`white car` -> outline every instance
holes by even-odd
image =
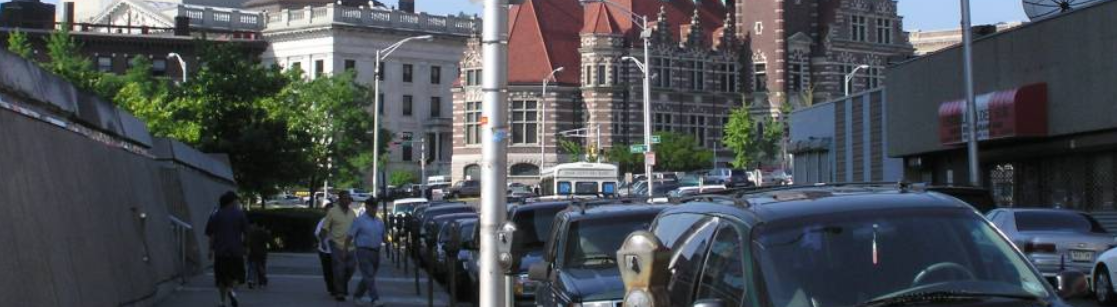
[[[393,201],[389,209],[392,215],[397,215],[410,214],[415,207],[421,204],[424,204],[430,202],[425,198],[406,198]]]
[[[1113,276],[1117,276],[1117,248],[1111,248],[1097,257],[1092,270],[1090,273],[1092,277],[1090,283],[1096,299],[1100,305],[1112,305],[1117,302],[1117,294],[1114,293]],[[1111,246],[1117,245],[1116,240]]]

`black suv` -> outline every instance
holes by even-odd
[[[520,244],[520,267],[514,274],[514,282],[513,291],[517,302],[530,302],[534,300],[537,283],[529,279],[527,274],[530,266],[543,261],[543,252],[557,214],[570,206],[571,202],[542,202],[540,203],[531,203],[512,207],[509,212],[508,219],[516,225],[517,230],[516,235]]]
[[[543,254],[543,261],[532,265],[529,270],[529,279],[538,282],[535,298],[535,306],[562,306],[609,307],[618,306],[624,294],[625,289],[616,264],[616,251],[629,233],[647,228],[658,213],[667,208],[667,205],[638,205],[611,204],[607,205],[573,205],[556,215]]]
[[[963,306],[1067,306],[1060,297],[1085,293],[1086,282],[1081,272],[1061,272],[1061,286],[1053,289],[1009,241],[972,207],[955,198],[934,192],[916,192],[903,189],[849,189],[822,187],[807,187],[747,194],[737,201],[709,201],[688,203],[663,211],[656,219],[649,232],[633,232],[617,255],[626,284],[631,286],[625,298],[626,306],[906,306],[918,305]]]

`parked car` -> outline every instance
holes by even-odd
[[[705,175],[705,184],[722,184],[729,188],[751,187],[756,185],[750,179],[748,173],[744,170],[738,169],[719,168],[708,171]]]
[[[393,215],[404,215],[411,214],[414,210],[419,204],[424,204],[430,202],[424,198],[406,198],[404,199],[399,199],[392,202],[389,212]]]
[[[559,202],[547,202],[533,203],[512,207],[509,211],[508,220],[515,224],[517,228],[516,236],[520,243],[523,252],[520,257],[520,267],[514,274],[514,297],[517,302],[530,303],[534,301],[537,283],[529,279],[527,275],[530,266],[541,261],[544,248],[552,229],[553,222],[557,214],[570,206],[571,202],[561,201]]]
[[[453,222],[461,220],[474,219],[478,219],[479,215],[475,212],[463,212],[450,214],[440,215],[430,219],[426,226],[426,232],[431,236],[434,243],[432,253],[433,259],[428,259],[432,265],[429,271],[437,280],[444,283],[448,280],[445,274],[449,271],[447,266],[452,263],[449,256],[446,252],[445,245],[449,240],[448,225]]]
[[[543,261],[533,264],[529,270],[529,278],[538,283],[535,299],[536,306],[618,306],[623,298],[624,288],[616,262],[616,252],[627,234],[637,230],[646,229],[655,216],[668,206],[643,204],[639,205],[605,205],[589,207],[573,206],[559,213],[554,220],[551,233],[544,249]]]
[[[474,180],[464,180],[455,184],[449,188],[447,193],[447,197],[454,199],[466,197],[479,197],[481,188],[480,181]]]
[[[990,211],[987,216],[1032,262],[1047,279],[1051,280],[1062,270],[1068,268],[1075,269],[1085,273],[1091,273],[1094,268],[1097,257],[1110,248],[1114,241],[1114,236],[1110,234],[1092,217],[1084,212],[1062,209],[1047,209],[1033,208],[1029,209],[1003,208]]]
[[[441,200],[445,198],[448,194],[451,184],[447,182],[442,183],[434,183],[426,185],[429,192],[429,199],[434,200]]]
[[[715,193],[722,192],[727,190],[726,186],[719,184],[713,184],[715,185],[693,186],[680,187],[670,191],[666,196],[669,197],[681,197],[690,196],[708,193]]]
[[[479,243],[476,237],[478,219],[466,219],[454,222],[449,225],[447,232],[460,234],[461,241],[461,249],[453,259],[457,261],[452,265],[457,265],[456,274],[454,279],[457,284],[457,295],[458,300],[471,302],[477,307],[479,298],[475,289],[479,289],[478,274],[479,269],[476,260],[479,253],[478,248]]]
[[[537,196],[528,186],[524,185],[519,185],[515,186],[508,187],[508,197],[512,198],[523,199],[532,198]]]
[[[301,198],[291,194],[280,194],[282,195],[277,195],[273,198],[266,201],[265,204],[269,207],[296,207],[305,202]]]
[[[357,189],[347,189],[349,193],[354,202],[362,203],[373,196],[371,193],[363,190]]]
[[[627,279],[626,302],[660,298],[666,303],[657,306],[1046,306],[1068,307],[1061,298],[1084,294],[1087,290],[1085,275],[1075,271],[1062,271],[1062,286],[1058,291],[1044,281],[1039,272],[1000,232],[965,203],[943,194],[892,189],[888,191],[868,189],[858,192],[813,187],[789,189],[746,195],[742,202],[692,202],[670,208],[660,213],[648,232],[633,233],[617,256],[620,269]],[[668,276],[662,279],[644,278],[653,275]],[[639,276],[637,271],[653,274]]]

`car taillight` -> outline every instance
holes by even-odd
[[[1056,248],[1055,244],[1051,243],[1043,243],[1029,242],[1024,245],[1024,253],[1056,253]]]

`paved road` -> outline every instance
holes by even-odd
[[[316,254],[271,254],[269,258],[269,288],[265,290],[252,290],[242,287],[238,292],[242,306],[250,307],[254,306],[297,307],[354,306],[354,302],[336,302],[327,294],[321,274],[319,261]],[[416,295],[413,269],[405,274],[401,269],[396,269],[387,258],[382,258],[382,265],[378,277],[378,287],[383,303],[387,306],[427,306],[427,288],[425,275],[420,271],[421,295]],[[184,307],[217,306],[217,297],[211,272],[192,279],[169,298],[156,305],[160,307]],[[434,302],[434,306],[447,306],[449,302],[447,293],[436,282]],[[351,289],[355,287],[360,278],[355,276],[350,285]]]

